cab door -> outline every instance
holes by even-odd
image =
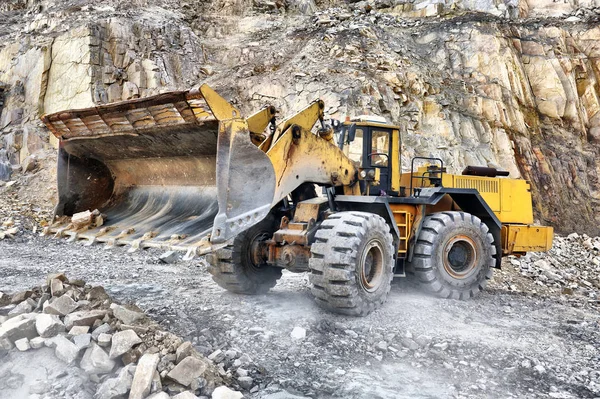
[[[391,156],[392,152],[392,130],[378,127],[370,127],[365,142],[365,157],[363,161],[363,166],[380,169],[380,180],[379,185],[372,186],[370,191],[371,195],[387,195],[391,189],[390,184],[390,166],[392,162]]]

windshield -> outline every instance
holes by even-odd
[[[357,165],[360,166],[361,164],[363,152],[363,130],[359,128],[356,129],[355,137],[353,141],[349,143],[345,143],[344,148],[344,154],[350,159]]]

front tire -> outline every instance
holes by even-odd
[[[232,244],[207,256],[210,272],[214,281],[221,287],[233,293],[252,295],[266,293],[276,285],[277,281],[282,275],[282,269],[269,265],[259,256],[255,256],[258,247],[263,242],[272,237],[275,227],[274,219],[270,216],[266,219],[235,237]]]
[[[316,241],[312,244],[309,265],[311,272],[309,279],[312,285],[311,292],[319,305],[333,312],[355,316],[365,316],[385,302],[389,293],[393,276],[393,241],[389,226],[383,218],[374,214],[363,212],[340,212],[332,215],[324,221],[315,235]]]
[[[408,267],[412,270],[420,285],[427,291],[439,297],[459,299],[467,299],[476,295],[485,288],[487,281],[492,277],[495,264],[496,249],[493,237],[488,228],[478,217],[465,212],[442,212],[429,215],[424,220],[414,250],[412,261]]]

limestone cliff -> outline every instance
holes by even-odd
[[[325,100],[330,117],[339,117],[366,112],[382,115],[403,127],[403,165],[408,166],[412,155],[433,155],[442,157],[452,172],[460,172],[465,165],[496,164],[531,181],[537,218],[562,230],[599,234],[600,186],[599,180],[600,101],[598,95],[600,32],[595,1],[553,3],[545,0],[513,1],[412,1],[382,0],[354,2],[322,1],[215,0],[211,2],[162,0],[114,1],[107,2],[42,0],[11,0],[0,4],[0,179],[8,179],[8,173],[39,173],[30,160],[52,154],[52,143],[38,119],[41,113],[93,105],[210,83],[248,112],[272,102],[284,113],[298,109],[319,96]]]

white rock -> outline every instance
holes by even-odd
[[[176,353],[176,363],[178,363],[185,358],[191,354],[193,350],[193,346],[190,341],[186,341],[177,348]]]
[[[207,367],[206,363],[201,360],[191,356],[185,358],[170,371],[167,375],[169,378],[184,386],[190,386],[193,380],[203,375]]]
[[[134,364],[129,364],[120,370],[117,377],[106,380],[99,386],[96,392],[95,399],[114,399],[123,397],[129,390],[131,386],[136,368]]]
[[[97,340],[98,340],[99,335],[103,333],[110,333],[111,331],[111,327],[106,323],[103,324],[99,326],[95,329],[93,331],[91,334],[92,335],[92,339]]]
[[[31,349],[31,347],[28,338],[23,338],[16,341],[15,340],[15,345],[18,350],[21,351],[26,351],[30,349]]]
[[[306,336],[306,331],[304,328],[296,326],[292,331],[290,335],[292,339],[297,340],[301,340],[305,338]]]
[[[543,259],[540,259],[534,262],[534,266],[540,269],[545,270],[551,270],[551,267],[547,261]]]
[[[132,330],[126,330],[115,333],[112,337],[112,343],[109,355],[110,359],[115,359],[124,354],[128,351],[134,346],[142,342],[138,335]]]
[[[242,399],[243,397],[242,393],[235,391],[232,390],[227,387],[223,386],[220,386],[215,389],[212,394],[211,398],[214,399]]]
[[[170,397],[166,392],[160,391],[162,392],[158,392],[147,397],[146,399],[170,399]]]
[[[39,335],[44,338],[48,338],[56,336],[59,333],[65,331],[65,327],[57,315],[56,315],[42,313],[37,315],[35,322],[36,329]]]
[[[100,310],[91,310],[89,311],[79,311],[71,313],[65,316],[64,323],[67,329],[70,329],[74,326],[81,326],[83,325],[88,326],[92,326],[96,320],[101,319],[106,315],[106,311]]]
[[[53,341],[56,346],[55,351],[56,357],[68,364],[73,363],[77,358],[79,354],[80,349],[73,343],[69,340],[63,336],[60,335],[53,338]]]
[[[44,308],[44,313],[52,314],[62,316],[64,316],[74,311],[78,306],[76,302],[68,296],[64,295],[63,296],[56,298],[50,303],[47,304]]]
[[[44,346],[45,340],[44,338],[40,337],[35,337],[29,341],[30,346],[34,349],[38,349]]]
[[[534,369],[537,373],[542,374],[546,372],[546,368],[545,370],[544,366],[540,365],[536,365],[534,368]]]
[[[159,354],[144,354],[139,360],[133,380],[130,392],[129,399],[144,399],[150,392],[154,374],[159,361]]]
[[[76,335],[72,338],[74,343],[80,350],[88,348],[91,346],[91,334],[78,334],[80,335]]]
[[[35,319],[25,317],[24,315],[20,315],[4,322],[0,327],[0,339],[6,339],[9,341],[14,343],[17,339],[26,338],[31,339],[38,336],[35,326]]]
[[[115,367],[115,363],[101,347],[96,344],[92,342],[91,347],[87,349],[80,363],[80,367],[89,374],[105,374],[110,372]]]
[[[102,333],[98,336],[97,340],[99,345],[105,347],[110,345],[112,338],[112,334]]]
[[[74,336],[83,334],[87,334],[90,328],[89,326],[75,326],[71,328],[68,333],[70,336]]]
[[[8,312],[8,316],[9,318],[17,316],[22,314],[29,313],[33,310],[34,306],[27,300],[20,303],[15,306],[12,310]]]

